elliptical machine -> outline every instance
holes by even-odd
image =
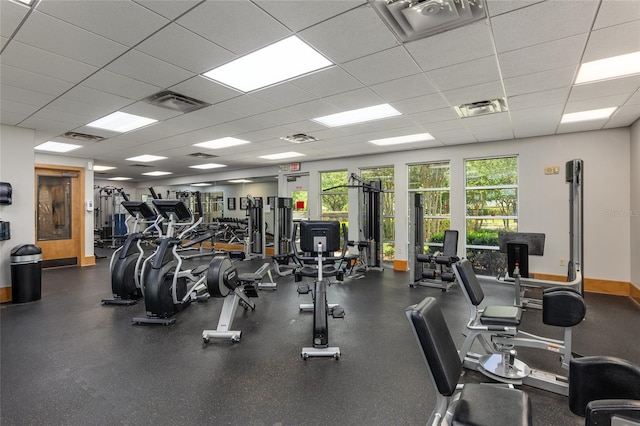
[[[106,305],[124,305],[128,306],[136,303],[142,296],[142,292],[140,280],[140,270],[144,257],[144,251],[141,244],[144,239],[157,238],[163,234],[160,225],[162,217],[158,215],[145,203],[141,201],[124,201],[120,204],[129,212],[130,216],[127,222],[133,217],[133,224],[128,233],[124,244],[114,251],[110,261],[111,283],[113,299],[102,299],[101,304]],[[143,225],[149,225],[142,230]]]
[[[326,297],[326,289],[329,282],[324,277],[335,276],[339,281],[343,281],[343,272],[332,265],[323,266],[323,261],[329,261],[333,262],[343,260],[347,249],[347,233],[346,226],[342,224],[343,243],[341,255],[337,258],[328,255],[340,249],[340,223],[336,221],[301,221],[300,226],[300,242],[301,250],[306,253],[312,253],[316,252],[316,256],[298,256],[302,263],[312,261],[317,261],[317,267],[305,266],[296,271],[294,275],[297,283],[304,277],[316,278],[313,293],[313,326],[312,347],[302,347],[301,357],[305,360],[311,357],[333,357],[337,360],[341,355],[339,347],[329,347],[328,314],[335,318],[344,318],[345,313],[343,308],[336,304],[328,304]],[[301,284],[298,288],[298,294],[304,294],[312,292],[308,284]],[[307,310],[308,305],[300,305],[300,310]],[[297,257],[297,251],[293,250]]]
[[[158,247],[156,251],[143,262],[141,273],[142,287],[145,301],[146,317],[136,317],[131,320],[135,324],[156,324],[169,325],[175,322],[173,315],[187,307],[193,300],[205,301],[209,296],[206,291],[206,272],[209,265],[200,265],[195,268],[182,270],[183,259],[178,252],[184,235],[196,228],[202,220],[194,221],[193,217],[187,207],[179,200],[171,200],[153,199],[153,204],[156,209],[168,222],[166,234],[157,241]],[[181,231],[177,236],[173,237],[175,227],[180,227]]]

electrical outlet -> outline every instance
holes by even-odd
[[[561,258],[559,262],[560,266],[565,266],[565,259]]]

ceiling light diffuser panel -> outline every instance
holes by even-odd
[[[62,153],[71,151],[82,147],[82,145],[62,143],[60,142],[48,141],[37,146],[33,149],[40,151],[44,151]]]
[[[333,63],[296,36],[292,36],[223,65],[205,73],[203,75],[215,81],[244,92],[248,92],[284,81],[331,66]]]
[[[306,155],[301,153],[290,151],[292,152],[285,152],[267,155],[261,156],[258,157],[261,158],[271,160],[276,160],[292,158],[303,156]]]
[[[225,165],[213,163],[207,163],[205,164],[195,165],[189,166],[190,168],[201,169],[205,170],[207,169],[211,169],[225,167],[227,166]]]
[[[418,142],[425,141],[434,140],[434,138],[431,134],[427,133],[416,134],[403,136],[372,140],[369,141],[370,143],[381,146],[395,145],[400,144]]]
[[[581,65],[575,84],[580,84],[633,75],[634,74],[640,74],[640,52],[635,52],[629,54],[621,55],[585,63]]]
[[[154,123],[158,120],[117,111],[116,112],[87,124],[88,127],[98,128],[111,131],[125,133]]]
[[[225,137],[223,138],[217,139],[203,142],[194,144],[194,146],[202,147],[210,149],[218,149],[236,146],[251,143],[248,141],[231,137]]]
[[[126,158],[127,161],[144,162],[151,162],[166,159],[167,157],[152,155],[145,154],[145,155],[136,156],[134,157]]]
[[[617,108],[615,107],[609,107],[611,108],[606,108],[565,114],[562,116],[561,123],[569,123],[594,120],[603,119],[609,118]]]
[[[342,112],[312,119],[314,121],[328,127],[336,127],[355,124],[370,121],[382,119],[401,115],[403,115],[389,104],[381,104],[374,106],[368,107]]]

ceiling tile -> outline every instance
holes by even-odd
[[[366,88],[359,89],[327,97],[323,99],[326,102],[337,107],[338,109],[346,111],[356,109],[382,104],[384,101],[376,94],[371,89]]]
[[[0,83],[50,95],[57,96],[63,93],[74,85],[69,82],[53,78],[7,65],[3,63],[0,67]]]
[[[489,16],[495,16],[532,5],[546,0],[486,0],[486,3]]]
[[[169,1],[147,0],[133,0],[137,3],[167,18],[172,20],[183,14],[203,1],[201,0],[175,0]]]
[[[403,47],[396,47],[353,60],[342,65],[343,69],[349,73],[358,80],[367,85],[379,83],[419,73],[421,71]]]
[[[569,86],[564,88],[556,89],[508,97],[508,106],[510,111],[517,110],[535,108],[541,106],[563,104],[567,102],[570,90]]]
[[[607,1],[602,1],[593,27],[594,30],[636,20],[640,20],[640,4],[636,1],[632,0],[630,1],[611,0]]]
[[[215,104],[242,95],[242,93],[238,91],[214,82],[211,80],[201,76],[195,76],[176,85],[169,87],[170,90],[174,91],[187,96],[204,101],[211,104]]]
[[[624,127],[632,125],[636,121],[638,120],[638,110],[639,108],[636,104],[632,107],[623,107],[616,111],[613,116],[606,124],[603,128],[609,128]]]
[[[571,65],[575,65],[579,63],[587,38],[587,34],[580,35],[566,38],[500,54],[499,61],[502,72],[503,78],[507,78],[535,73],[543,71],[567,67]]]
[[[80,85],[74,87],[61,97],[92,105],[100,106],[106,110],[116,110],[132,103],[131,99],[98,90],[85,86]]]
[[[428,72],[427,74],[433,85],[438,89],[442,91],[446,91],[475,85],[500,80],[500,74],[496,60],[497,59],[493,56],[483,58],[460,64],[453,65]]]
[[[477,102],[504,97],[504,91],[500,81],[494,81],[492,82],[479,84],[474,86],[451,90],[444,92],[443,95],[451,106],[459,105],[465,103]]]
[[[525,94],[571,86],[577,71],[577,65],[572,65],[567,67],[554,69],[545,71],[508,78],[504,80],[505,91],[508,96],[513,96]]]
[[[389,81],[383,83],[372,85],[371,89],[385,100],[385,101],[390,102],[434,93],[435,90],[430,83],[424,74],[422,73]]]
[[[491,24],[497,52],[500,53],[589,32],[595,16],[599,2],[591,0],[576,0],[572,1],[549,1],[540,3],[505,14],[491,18]]]
[[[176,24],[170,24],[137,46],[135,49],[180,67],[199,74],[210,70],[237,57],[238,56],[224,49],[212,42]]]
[[[632,93],[640,88],[640,75],[628,76],[630,77],[619,78],[598,82],[587,84],[576,85],[572,87],[570,101],[601,97],[609,95],[624,94]]]
[[[334,0],[330,1],[322,0],[306,0],[303,2],[296,2],[288,0],[256,0],[253,2],[272,16],[293,31],[298,31],[340,14],[367,2],[360,0]]]
[[[314,26],[299,33],[299,35],[335,63],[342,63],[399,45],[395,37],[370,6],[366,5],[352,10]]]
[[[29,11],[29,7],[13,2],[5,0],[0,1],[0,35],[8,39],[12,35]]]
[[[446,101],[440,93],[433,94],[406,99],[394,102],[390,102],[392,106],[404,114],[412,114],[424,111],[429,111],[438,110],[449,107]]]
[[[267,102],[262,101],[250,95],[243,95],[232,99],[218,103],[217,106],[224,109],[231,111],[241,116],[248,116],[258,114],[275,109],[277,107]]]
[[[511,121],[513,124],[516,137],[524,137],[537,136],[545,134],[554,134],[559,123],[564,109],[564,104],[560,104],[534,108],[512,111],[510,111]]]
[[[582,62],[587,62],[609,57],[640,51],[640,19],[613,27],[608,27],[592,32],[589,38]],[[637,3],[637,0],[631,0]]]
[[[85,1],[81,3],[65,0],[46,0],[38,3],[37,10],[99,35],[127,46],[132,47],[169,22],[167,19],[132,1]],[[158,1],[157,3],[169,3],[171,2]]]
[[[84,79],[97,70],[96,67],[36,48],[14,40],[8,44],[2,55],[2,64],[11,66],[47,76],[53,78],[69,82],[76,83]]]
[[[617,95],[586,99],[582,100],[569,101],[567,104],[564,112],[569,113],[585,111],[603,108],[621,106],[627,101],[628,95],[624,94],[622,95]]]
[[[7,105],[3,102],[0,106],[0,115],[2,118],[2,124],[16,126],[30,116],[32,112],[30,106],[26,106],[29,111],[20,112],[16,112],[18,108],[14,105]]]
[[[449,66],[493,55],[495,51],[490,29],[487,22],[483,20],[466,26],[408,43],[404,45],[408,51],[421,68],[426,71]]]
[[[102,69],[81,83],[83,85],[95,89],[134,100],[141,99],[159,91],[162,86],[156,86],[109,71]]]
[[[12,113],[16,115],[16,117],[20,117],[20,120],[18,122],[23,120],[27,118],[39,110],[42,107],[39,105],[34,105],[33,103],[23,102],[21,100],[9,99],[3,99],[1,106],[3,113]],[[5,118],[3,115],[3,123]],[[4,97],[4,91],[3,94]]]
[[[316,99],[316,96],[300,88],[289,82],[285,82],[252,92],[251,96],[277,106],[284,107],[294,105]]]
[[[291,83],[313,94],[318,97],[327,97],[338,93],[345,92],[363,87],[363,84],[359,82],[340,67],[334,66],[296,79],[291,81]]]
[[[143,81],[161,87],[165,87],[174,85],[193,76],[193,73],[151,56],[135,50],[131,50],[113,62],[108,65],[105,69],[131,78],[136,80]]]
[[[34,10],[15,38],[16,40],[74,60],[96,66],[103,66],[126,51],[127,47],[60,20]]]
[[[37,107],[42,107],[56,98],[51,95],[5,84],[0,84],[0,93],[2,93],[2,102],[9,101],[13,101]]]
[[[282,39],[291,34],[289,30],[254,4],[248,1],[213,1],[202,3],[178,19],[177,23],[238,55],[242,55]]]

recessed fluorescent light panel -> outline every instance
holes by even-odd
[[[157,120],[118,111],[87,124],[87,126],[122,133],[131,131],[151,124],[157,122]]]
[[[312,120],[328,127],[335,127],[349,125],[364,122],[387,118],[402,115],[400,112],[388,104],[381,104],[375,106],[362,108],[329,115],[312,119]]]
[[[108,178],[108,180],[119,181],[131,180],[133,178],[127,177],[114,177],[112,178]]]
[[[62,153],[71,151],[82,147],[82,145],[71,144],[49,141],[34,147],[35,150],[53,152]]]
[[[191,186],[202,187],[207,186],[211,186],[211,184],[209,183],[193,183],[195,184],[191,184]]]
[[[434,138],[431,134],[427,133],[419,133],[421,134],[416,134],[397,137],[386,138],[382,139],[370,140],[369,142],[376,145],[383,146],[417,142],[433,140]]]
[[[626,76],[640,73],[640,52],[635,52],[629,54],[621,55],[585,63],[581,65],[575,84],[587,83]]]
[[[303,156],[306,154],[301,154],[301,153],[290,151],[292,152],[284,152],[280,153],[261,156],[258,157],[261,158],[271,160],[277,160],[291,158]]]
[[[33,2],[35,0],[13,0],[15,1],[19,3],[20,3],[30,6]]]
[[[145,154],[146,155],[142,155],[134,157],[127,158],[126,160],[130,161],[143,162],[151,162],[166,159],[167,157],[153,155],[149,155]]]
[[[247,92],[271,85],[312,72],[333,65],[329,60],[301,40],[296,36],[292,36],[216,68],[203,74],[204,76],[213,80],[241,91]]]
[[[207,163],[205,164],[204,164],[189,166],[190,168],[201,169],[209,169],[225,167],[227,166],[225,165],[213,163]]]
[[[561,123],[570,123],[584,121],[603,119],[609,118],[613,113],[616,109],[616,107],[610,107],[601,109],[564,114],[561,119]]]
[[[227,182],[232,183],[249,183],[253,182],[252,180],[244,179],[237,179],[233,180],[230,180]]]
[[[161,176],[168,175],[172,174],[172,172],[160,171],[155,171],[151,172],[147,172],[141,174],[143,175],[152,176]]]
[[[231,137],[222,138],[194,144],[194,146],[202,147],[210,149],[218,149],[236,146],[251,143],[248,141]]]
[[[113,166],[106,166],[98,165],[94,165],[93,168],[94,171],[100,171],[98,172],[111,170],[117,168]]]

